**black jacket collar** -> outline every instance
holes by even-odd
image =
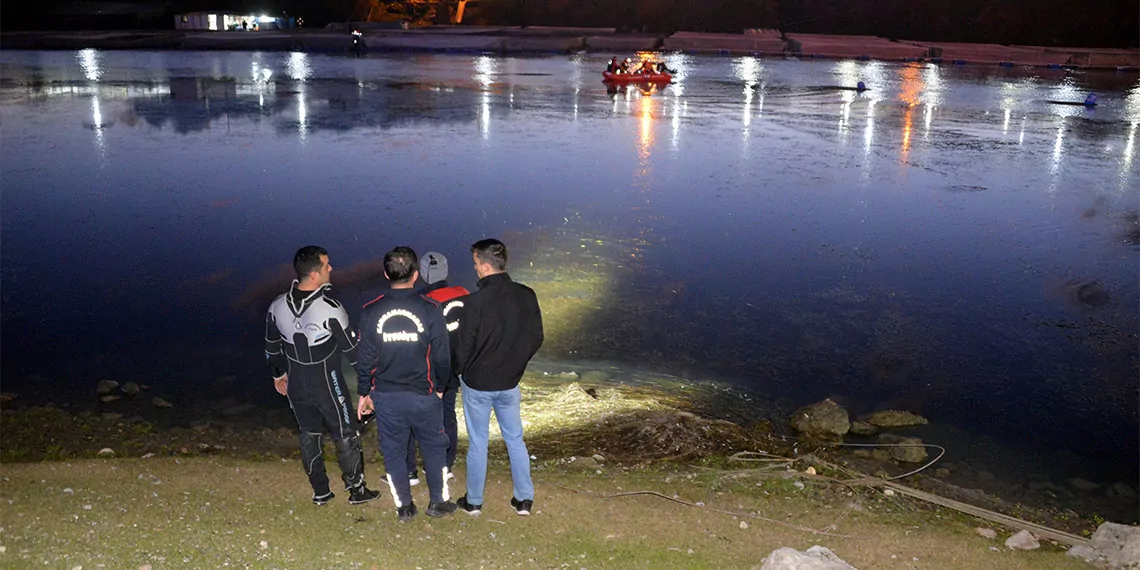
[[[481,289],[492,286],[501,285],[512,281],[509,275],[505,272],[486,276],[478,281],[477,286]]]

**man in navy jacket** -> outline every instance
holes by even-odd
[[[406,470],[409,437],[414,437],[421,447],[430,494],[430,502],[425,514],[438,518],[454,513],[457,507],[450,499],[445,476],[445,456],[449,441],[444,429],[442,396],[450,376],[450,352],[448,334],[443,314],[437,303],[414,289],[419,274],[417,254],[409,247],[397,247],[384,256],[385,275],[391,283],[391,289],[366,305],[360,324],[360,342],[357,347],[358,395],[358,416],[375,409],[381,447],[398,516],[401,521],[410,521],[417,512],[411,496],[410,483]]]

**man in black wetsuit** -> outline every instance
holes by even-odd
[[[411,436],[419,443],[431,500],[425,513],[433,518],[453,514],[457,507],[450,499],[446,479],[446,451],[450,440],[445,432],[443,395],[450,377],[451,356],[446,320],[438,303],[415,289],[418,272],[418,256],[409,247],[398,247],[384,255],[384,273],[391,283],[391,289],[367,304],[360,321],[362,335],[356,368],[358,375],[358,418],[371,409],[375,410],[381,448],[388,473],[387,477],[400,522],[411,521],[417,511],[412,499],[409,480],[403,468],[407,463],[408,441]]]
[[[334,439],[339,464],[350,504],[360,504],[378,498],[379,492],[366,488],[363,470],[363,458],[357,419],[351,411],[351,398],[340,369],[342,353],[350,365],[355,363],[356,333],[350,329],[346,311],[338,302],[327,296],[331,267],[326,249],[316,246],[307,246],[299,249],[294,258],[294,266],[297,276],[288,292],[278,296],[271,304],[267,315],[265,349],[277,392],[288,397],[298,422],[301,456],[314,493],[312,501],[321,506],[334,498],[325,469],[322,447],[322,435],[329,431]]]

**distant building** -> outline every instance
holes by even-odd
[[[179,14],[174,16],[175,28],[182,30],[248,31],[253,31],[288,28],[295,25],[293,19],[268,15],[245,12],[214,10]]]

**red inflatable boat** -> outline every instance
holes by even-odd
[[[672,79],[671,75],[667,73],[646,73],[616,74],[608,72],[603,72],[603,77],[605,82],[622,83],[670,83]]]

